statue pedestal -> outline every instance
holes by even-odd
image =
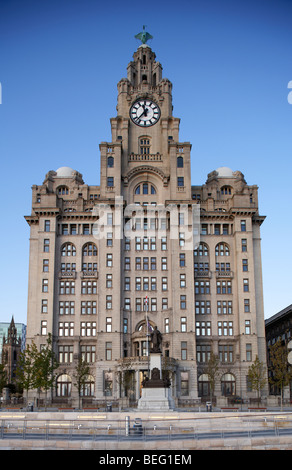
[[[171,390],[168,384],[164,383],[162,379],[161,353],[150,353],[150,364],[151,378],[144,383],[142,390],[142,396],[138,402],[138,410],[141,411],[165,411],[174,409],[174,401],[171,396]]]
[[[163,388],[142,388],[142,396],[138,402],[138,411],[166,411],[174,409],[174,401],[171,396],[170,388],[161,387]]]

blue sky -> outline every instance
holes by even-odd
[[[2,89],[2,103],[0,107],[0,138],[2,210],[0,287],[0,321],[9,321],[13,313],[16,322],[26,322],[29,240],[29,228],[24,219],[31,211],[31,185],[42,183],[47,172],[67,165],[81,172],[87,184],[99,184],[99,142],[111,140],[109,119],[116,115],[117,83],[126,73],[126,68],[139,44],[134,35],[141,31],[143,23],[155,38],[149,43],[163,67],[163,75],[173,82],[174,115],[181,118],[180,140],[192,142],[192,184],[204,184],[208,173],[221,166],[242,171],[248,183],[259,185],[260,214],[268,216],[262,227],[262,252],[265,310],[266,319],[292,303],[290,268],[292,264],[290,245],[292,227],[291,214],[292,130],[292,106],[288,101],[288,84],[292,79],[292,1],[276,0],[196,0],[135,2],[130,0],[106,2],[95,0],[0,0],[0,81]]]

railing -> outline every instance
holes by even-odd
[[[1,411],[0,424],[0,439],[47,440],[72,441],[76,440],[91,441],[127,441],[135,440],[154,441],[195,440],[239,438],[292,436],[292,413],[272,413],[235,413],[236,416],[231,412],[219,416],[213,413],[199,413],[197,417],[187,418],[179,418],[171,413],[164,419],[153,416],[148,419],[135,418],[127,416],[123,419],[111,419],[110,413],[97,412],[85,413],[81,411],[75,414],[75,419],[55,419],[50,419],[48,412],[48,419],[33,417],[29,417],[27,413],[12,413],[7,410],[6,414]]]
[[[135,154],[133,153],[129,155],[128,160],[129,162],[133,161],[134,162],[140,161],[147,162],[145,161],[158,162],[163,162],[162,155],[158,153],[156,154]]]

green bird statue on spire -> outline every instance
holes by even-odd
[[[135,34],[135,38],[141,40],[142,44],[145,44],[149,39],[153,39],[153,36],[146,32],[145,27],[147,26],[143,25],[143,31],[136,35]]]

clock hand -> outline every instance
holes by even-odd
[[[143,112],[136,118],[139,119],[144,115],[147,116],[148,110],[149,109],[145,108],[145,105],[142,105],[143,109]]]

